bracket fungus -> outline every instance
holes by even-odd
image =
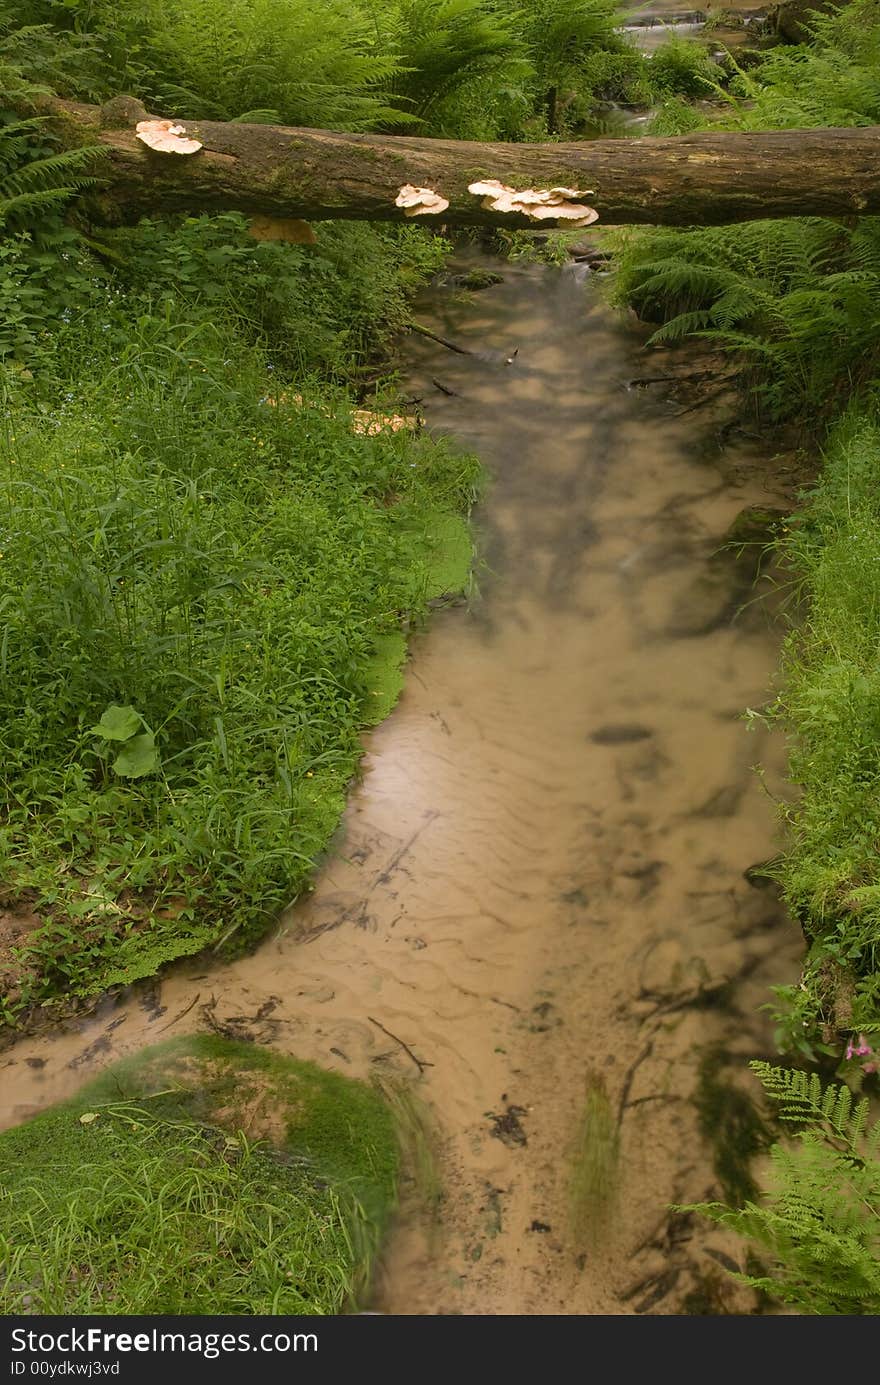
[[[150,148],[157,152],[187,155],[195,153],[203,147],[201,142],[186,137],[186,127],[171,120],[144,120],[137,123],[136,130],[136,137]]]
[[[410,184],[402,186],[395,201],[395,205],[403,209],[405,216],[410,217],[420,215],[441,213],[449,207],[449,201],[429,188],[416,187]]]
[[[518,191],[493,178],[469,184],[468,192],[483,199],[481,204],[485,209],[503,213],[515,212],[536,220],[553,220],[566,221],[574,228],[584,227],[598,220],[599,213],[591,207],[578,201],[582,197],[593,195],[591,191],[579,191],[571,188],[557,187],[545,190],[526,189]]]

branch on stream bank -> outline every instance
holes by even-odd
[[[501,210],[504,201],[469,191],[470,185],[496,179],[515,189],[565,189],[574,200],[586,197],[604,224],[706,225],[789,216],[880,215],[880,127],[752,132],[703,132],[672,137],[537,144],[484,143],[191,120],[173,127],[185,133],[178,153],[147,147],[135,131],[145,109],[130,98],[118,98],[103,108],[53,99],[45,109],[66,144],[95,145],[104,150],[99,186],[83,195],[84,208],[95,221],[121,225],[155,213],[237,211],[258,217],[403,221],[408,211],[427,226],[478,225],[510,228],[552,227],[566,212],[536,203],[531,213]],[[437,195],[420,206],[398,204],[405,186]]]

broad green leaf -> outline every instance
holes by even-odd
[[[110,741],[127,741],[141,729],[143,722],[139,713],[131,706],[119,706],[112,703],[104,712],[98,725],[91,728],[91,733]]]
[[[159,764],[159,757],[155,747],[155,738],[152,732],[145,732],[132,738],[123,748],[113,764],[113,771],[122,777],[131,778],[139,778],[155,771]]]

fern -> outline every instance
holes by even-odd
[[[452,134],[462,115],[455,107],[468,102],[468,90],[488,80],[499,86],[516,84],[532,71],[510,15],[495,12],[482,0],[399,0],[385,7],[380,27],[382,41],[397,53],[400,68],[391,86],[395,98],[423,124],[429,122],[433,134]]]
[[[14,97],[19,105],[22,98],[49,91],[89,101],[102,100],[105,93],[102,72],[109,78],[100,42],[94,36],[77,32],[61,34],[49,23],[30,23],[22,15],[23,5],[0,0],[0,90],[7,99]],[[119,81],[119,73],[113,73],[113,81]]]
[[[536,103],[545,109],[548,132],[559,134],[569,121],[565,105],[579,92],[592,93],[593,83],[586,71],[591,56],[600,52],[621,54],[631,52],[627,43],[615,30],[622,21],[615,0],[534,0],[521,6],[514,0],[503,0],[505,9],[511,12],[534,71],[533,86]]]
[[[289,124],[360,130],[383,124],[403,125],[409,117],[388,102],[388,85],[400,66],[395,56],[377,46],[375,26],[362,11],[344,0],[323,0],[319,20],[309,0],[183,0],[173,7],[156,0],[139,0],[133,18],[125,17],[122,24],[135,23],[147,60],[138,93],[158,107],[191,118],[235,119],[255,110]],[[101,24],[111,28],[119,7],[100,0]]]
[[[763,1062],[751,1063],[768,1096],[779,1105],[781,1118],[802,1126],[793,1148],[777,1144],[771,1152],[770,1187],[762,1204],[750,1203],[738,1211],[718,1203],[698,1204],[683,1210],[696,1211],[758,1243],[772,1258],[765,1274],[736,1276],[744,1282],[764,1291],[805,1314],[874,1314],[880,1311],[880,1121],[869,1123],[869,1103],[864,1098],[854,1102],[848,1087],[834,1085],[824,1089],[817,1075],[777,1068]]]
[[[90,147],[61,151],[40,117],[24,118],[0,108],[0,256],[0,357],[29,355],[48,324],[66,309],[80,305],[92,290],[92,280],[81,272],[82,253],[77,232],[65,223],[62,214],[75,194],[97,181],[93,172],[100,150]],[[19,84],[15,89],[19,98],[34,94],[34,86],[19,72],[13,70]]]
[[[838,386],[868,381],[880,368],[880,220],[864,218],[855,230],[819,217],[684,231],[657,231],[632,237],[621,256],[616,290],[618,299],[629,303],[647,320],[662,323],[650,341],[657,343],[679,340],[691,334],[709,335],[751,368],[758,403],[772,418],[820,410],[834,403]]]
[[[623,40],[614,41],[614,27],[622,19],[613,0],[533,0],[529,5],[514,9],[514,15],[536,71],[537,79],[544,88],[561,85],[567,81],[576,80],[580,65],[589,54],[600,48],[625,47]]]
[[[0,114],[0,225],[13,230],[29,229],[39,241],[55,228],[56,223],[46,224],[47,213],[58,211],[79,191],[94,184],[96,179],[88,170],[94,167],[100,148],[93,147],[55,151],[48,144],[40,118],[21,120],[9,115],[4,125]]]
[[[853,1093],[847,1086],[835,1085],[823,1088],[818,1074],[775,1067],[765,1062],[756,1060],[749,1065],[762,1082],[765,1091],[779,1106],[779,1117],[784,1120],[811,1125],[827,1138],[838,1141],[855,1158],[861,1158],[857,1147],[866,1137],[870,1104],[866,1098],[862,1098],[853,1106]],[[868,1138],[868,1150],[876,1154],[880,1140],[880,1122],[877,1122]]]

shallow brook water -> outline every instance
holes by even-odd
[[[771,5],[757,5],[751,0],[732,0],[721,5],[701,4],[690,6],[675,0],[650,0],[644,5],[627,0],[621,11],[626,20],[621,30],[635,46],[650,55],[671,37],[690,39],[699,38],[710,24],[708,36],[710,50],[721,50],[740,47],[747,42],[754,42],[756,35],[755,26],[767,16]]]
[[[421,397],[429,428],[480,454],[493,480],[476,518],[483,564],[473,602],[439,611],[412,643],[404,693],[396,710],[368,739],[363,778],[312,896],[296,905],[254,955],[216,969],[194,962],[58,1031],[26,1039],[0,1057],[4,1124],[64,1097],[110,1061],[171,1035],[212,1027],[411,1092],[428,1130],[442,1196],[432,1214],[409,1186],[377,1280],[373,1309],[397,1314],[605,1314],[744,1311],[720,1264],[742,1261],[742,1249],[715,1228],[669,1212],[669,1205],[718,1195],[718,1182],[692,1099],[707,1052],[718,1073],[741,1075],[748,1057],[771,1053],[767,987],[796,977],[799,939],[771,892],[753,886],[743,872],[773,853],[784,762],[778,739],[744,724],[742,710],[766,701],[781,642],[758,583],[744,588],[741,568],[713,556],[736,514],[750,504],[789,504],[758,439],[721,445],[703,409],[688,412],[632,378],[663,373],[639,354],[645,333],[617,317],[581,264],[558,269],[494,261],[471,253],[455,268],[496,268],[505,281],[477,295],[436,286],[416,309],[420,322],[477,354],[459,356],[424,338],[408,338],[406,393]],[[602,1182],[590,1233],[572,1217],[570,1187],[587,1093],[608,1117],[586,1131],[586,1164],[601,1137]],[[768,794],[751,766],[763,763]]]

